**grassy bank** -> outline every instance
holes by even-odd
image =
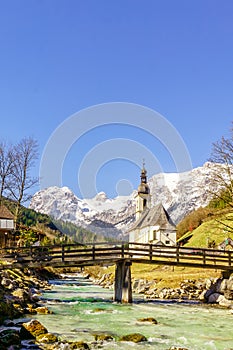
[[[131,269],[132,279],[144,279],[150,281],[155,281],[158,288],[168,287],[169,288],[178,288],[181,282],[185,280],[199,280],[208,278],[213,277],[220,277],[222,272],[210,269],[203,269],[191,268],[179,267],[163,266],[143,264],[136,264],[136,263],[132,265]],[[114,278],[115,272],[115,266],[103,267],[97,266],[85,268],[85,271],[89,273],[96,278],[98,278],[104,274],[109,274],[111,273]]]

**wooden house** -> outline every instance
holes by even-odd
[[[14,220],[14,216],[4,205],[0,205],[0,247],[5,247],[9,245],[10,246],[14,239],[13,232],[15,228]]]

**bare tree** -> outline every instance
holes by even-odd
[[[29,200],[31,197],[29,190],[38,182],[38,178],[32,177],[30,173],[35,161],[38,157],[38,144],[36,140],[31,137],[23,138],[14,148],[14,163],[13,170],[11,176],[11,186],[9,189],[10,197],[15,200],[16,204],[15,213],[15,220],[17,221],[19,214],[21,204]]]
[[[12,145],[5,142],[1,142],[0,145],[0,204],[2,203],[3,195],[5,191],[9,189],[12,174],[14,165],[14,149]]]
[[[223,201],[227,204],[233,208],[233,128],[231,128],[229,138],[223,137],[212,145],[212,149],[210,161],[215,163],[216,165],[211,181],[212,185],[211,187],[212,189],[221,187],[222,191],[213,191],[214,196],[219,199]]]
[[[220,201],[231,208],[230,212],[232,212],[233,206],[233,127],[231,127],[229,137],[223,137],[212,145],[212,149],[210,161],[215,163],[215,168],[211,180],[212,196],[220,202]],[[224,231],[228,234],[233,232],[233,226],[232,224],[233,218],[231,214],[229,214],[224,221],[220,219],[216,219],[217,223],[224,227]],[[217,187],[218,191],[214,191]],[[219,186],[221,189],[219,192]]]

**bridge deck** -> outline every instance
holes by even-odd
[[[122,260],[128,260],[131,262],[162,265],[182,266],[191,267],[226,270],[233,271],[233,251],[218,250],[212,249],[190,248],[180,247],[158,246],[150,244],[128,243],[117,243],[113,244],[105,243],[100,243],[96,244],[89,244],[82,246],[79,244],[71,244],[42,247],[0,248],[0,269],[11,268],[38,267],[46,266],[57,267],[81,267],[100,264],[101,265],[107,265],[114,264]]]

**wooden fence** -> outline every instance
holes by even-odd
[[[211,249],[193,248],[189,248],[174,246],[160,246],[151,244],[131,243],[115,243],[98,243],[94,244],[90,243],[85,245],[75,244],[57,245],[51,246],[11,248],[0,248],[0,269],[9,268],[23,268],[27,266],[35,267],[42,266],[51,266],[55,267],[70,266],[84,266],[100,264],[105,265],[114,264],[124,259],[132,262],[162,265],[182,266],[204,268],[227,270],[233,270],[233,251]]]

